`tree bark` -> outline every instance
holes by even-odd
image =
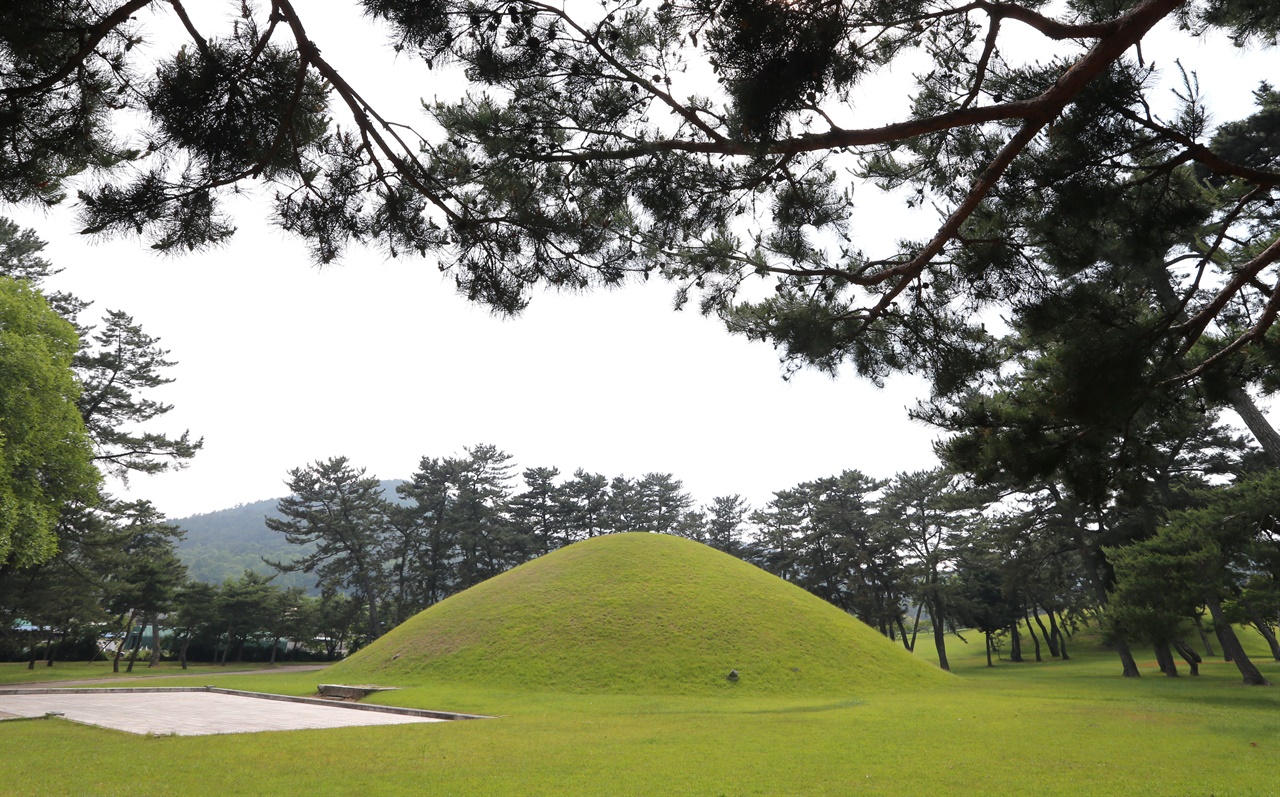
[[[1233,408],[1240,417],[1269,458],[1274,466],[1280,467],[1280,436],[1245,389],[1238,386],[1231,389],[1228,396]]]
[[[1254,626],[1267,642],[1274,660],[1280,662],[1280,644],[1271,628],[1261,615],[1242,594],[1240,600]]]
[[[161,644],[161,630],[158,617],[152,621],[153,635],[153,641],[150,659],[148,664],[148,668],[154,668],[159,665],[162,657]]]
[[[1188,664],[1192,676],[1199,676],[1199,665],[1203,659],[1182,639],[1177,639],[1173,641],[1173,647]]]
[[[1034,645],[1034,649],[1035,661],[1039,663],[1043,661],[1041,653],[1041,648],[1039,638],[1035,632],[1030,617],[1031,611],[1028,609],[1024,611],[1027,628]]]
[[[1056,640],[1045,627],[1044,623],[1041,619],[1038,605],[1033,605],[1031,613],[1036,623],[1039,627],[1042,635],[1046,641],[1046,644],[1052,657],[1059,657],[1059,653]]]
[[[945,626],[942,611],[941,598],[935,594],[930,606],[935,646],[939,659],[939,667],[946,671],[950,670],[946,651],[945,634]]]
[[[1163,641],[1158,641],[1153,644],[1156,657],[1160,669],[1167,677],[1178,677],[1178,673],[1174,659],[1168,643]]]
[[[986,647],[986,653],[987,667],[993,667],[991,652],[992,650],[991,632],[984,632]]]
[[[1214,629],[1214,633],[1218,640],[1219,644],[1223,651],[1223,662],[1232,662],[1231,650],[1226,643],[1222,630],[1215,620]]]
[[[1224,649],[1224,654],[1229,655],[1231,660],[1235,663],[1242,676],[1245,685],[1271,685],[1247,656],[1233,630],[1225,617],[1217,596],[1210,592],[1206,592],[1206,601]]]
[[[1060,652],[1054,652],[1055,656],[1060,655],[1064,661],[1069,659],[1066,649],[1065,637],[1060,628],[1053,609],[1047,610],[1049,619],[1051,632],[1051,636],[1056,642],[1056,646]]]
[[[1011,646],[1010,662],[1021,663],[1023,660],[1021,649],[1021,636],[1016,619],[1010,626]]]
[[[1203,625],[1200,615],[1197,612],[1193,617],[1193,622],[1199,634],[1200,638],[1208,656],[1216,656]]]
[[[1131,677],[1136,678],[1141,676],[1128,644],[1127,637],[1123,631],[1119,629],[1115,629],[1114,633],[1115,637],[1115,648],[1122,661],[1122,673],[1123,677]]]
[[[126,672],[131,674],[139,650],[142,642],[142,638],[147,626],[147,617],[140,618],[137,636],[130,650]]]
[[[907,649],[913,652],[916,641],[921,613],[922,613],[923,603],[918,603],[916,612],[913,621],[913,628],[910,643]]]
[[[137,614],[131,611],[125,629],[116,649],[113,659],[113,673],[119,673],[119,662],[123,649],[127,642]]]
[[[190,636],[188,635],[182,641],[179,652],[179,658],[181,666],[181,669],[185,670],[188,668],[187,659],[187,652],[190,641]]]

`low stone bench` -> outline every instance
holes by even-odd
[[[358,701],[371,694],[382,691],[390,691],[396,689],[395,687],[383,687],[372,685],[319,684],[317,690],[320,697],[336,700]]]

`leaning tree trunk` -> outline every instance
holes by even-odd
[[[141,617],[140,621],[137,638],[131,647],[126,672],[131,673],[133,669],[136,658],[141,646],[143,636],[148,625],[146,617]]]
[[[913,652],[915,646],[919,625],[919,621],[922,611],[923,603],[918,603],[915,615],[913,621],[913,627],[910,642],[908,646],[908,650]]]
[[[1158,641],[1153,644],[1156,657],[1160,669],[1167,677],[1178,677],[1178,673],[1174,659],[1168,643],[1164,641]]]
[[[943,616],[943,609],[941,597],[935,594],[930,606],[935,646],[939,659],[939,667],[946,671],[950,670],[946,651],[945,632],[945,622]]]
[[[1016,663],[1021,663],[1023,660],[1021,649],[1021,636],[1016,619],[1010,626],[1011,642],[1010,661]]]
[[[1192,676],[1199,676],[1199,665],[1202,661],[1201,657],[1183,639],[1175,639],[1173,642],[1173,647],[1188,664]]]
[[[1067,654],[1065,637],[1057,621],[1056,616],[1053,610],[1049,608],[1048,615],[1050,624],[1051,636],[1056,642],[1059,652],[1055,652],[1054,655],[1060,655],[1064,661],[1069,659],[1069,655]]]
[[[1232,407],[1240,417],[1275,467],[1280,468],[1280,436],[1242,385],[1237,385],[1229,389],[1227,395]],[[1167,272],[1161,277],[1151,281],[1158,300],[1166,312],[1174,314],[1181,319],[1187,318]]]
[[[989,631],[984,633],[986,648],[986,659],[988,668],[994,667],[992,660],[992,645],[991,634]]]
[[[1039,638],[1035,632],[1030,617],[1030,609],[1024,610],[1028,632],[1033,642],[1035,659],[1036,662],[1042,662],[1041,649]]]
[[[1193,622],[1197,630],[1207,655],[1212,656],[1217,656],[1204,629],[1199,613],[1197,612],[1193,617]]]
[[[1251,603],[1241,594],[1240,599],[1252,623],[1267,642],[1274,660],[1280,662],[1280,647],[1275,634],[1271,629],[1269,625]]]
[[[1077,542],[1081,559],[1085,566],[1086,574],[1095,594],[1099,607],[1105,607],[1107,603],[1106,591],[1090,548],[1084,538],[1084,529],[1077,524]],[[1122,629],[1114,628],[1114,642],[1116,651],[1122,662],[1122,676],[1127,677],[1140,677],[1140,673],[1128,644],[1127,638]]]
[[[1280,467],[1280,436],[1244,388],[1239,386],[1230,389],[1228,396],[1232,406],[1269,458],[1274,466]]]
[[[1212,616],[1226,655],[1235,663],[1242,676],[1245,685],[1271,685],[1247,656],[1233,630],[1225,617],[1217,596],[1210,592],[1206,592],[1206,603]]]
[[[120,641],[117,645],[112,662],[113,666],[113,673],[119,673],[119,661],[122,655],[123,649],[127,642],[136,617],[136,612],[131,612],[128,619],[124,632]]]
[[[1041,619],[1038,605],[1033,605],[1031,612],[1036,624],[1040,627],[1041,635],[1046,639],[1046,644],[1052,657],[1057,657],[1060,655],[1057,647],[1056,634],[1051,635]],[[1050,616],[1052,623],[1052,614]],[[1056,631],[1056,625],[1054,630]]]

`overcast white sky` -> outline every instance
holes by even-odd
[[[693,311],[671,312],[671,287],[659,282],[581,295],[539,295],[521,318],[502,320],[457,296],[430,262],[414,258],[388,262],[376,252],[352,250],[343,265],[316,270],[300,243],[265,224],[261,206],[248,199],[235,211],[239,231],[230,245],[208,253],[164,259],[133,239],[94,243],[78,235],[69,207],[50,214],[19,208],[0,209],[50,242],[45,254],[65,271],[56,284],[105,308],[126,310],[173,353],[175,382],[156,394],[176,406],[162,425],[205,437],[205,448],[185,471],[134,479],[127,494],[151,499],[172,518],[283,495],[287,469],[341,454],[380,478],[407,478],[421,457],[459,454],[465,446],[489,442],[510,453],[519,467],[556,466],[566,475],[579,467],[608,476],[671,472],[699,502],[737,492],[759,507],[777,490],[853,467],[877,477],[934,466],[932,430],[907,420],[905,409],[923,395],[923,383],[907,377],[891,380],[883,391],[849,374],[837,380],[806,371],[785,382],[772,348],[728,335],[718,323]],[[325,1],[298,3],[321,50],[361,89],[388,102],[451,94],[458,88],[396,60],[377,33]],[[1148,44],[1146,56],[1163,66],[1182,56],[1216,89],[1215,104],[1224,120],[1246,114],[1263,59],[1215,45],[1171,41],[1164,49]],[[897,209],[869,192],[857,228],[866,246],[911,234]],[[881,91],[876,110],[887,115],[904,100]]]

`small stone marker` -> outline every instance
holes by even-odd
[[[739,675],[737,670],[733,668],[727,676],[726,675],[728,681],[735,682],[739,682]]]

